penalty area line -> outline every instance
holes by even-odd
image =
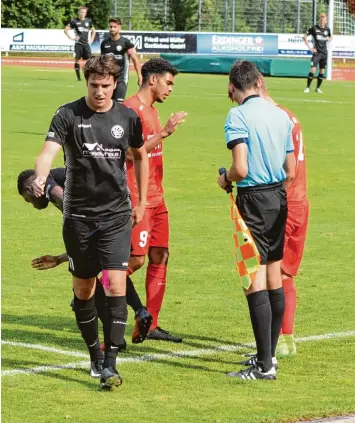
[[[139,357],[126,357],[118,358],[117,362],[120,364],[127,363],[134,363],[156,361],[166,359],[181,358],[196,357],[215,354],[219,352],[230,352],[242,350],[248,348],[255,348],[255,342],[235,345],[224,345],[208,348],[204,348],[188,351],[180,351],[167,353],[163,353],[143,355]],[[2,376],[12,376],[20,374],[37,374],[45,372],[70,369],[83,368],[89,368],[90,361],[81,361],[79,362],[71,363],[60,365],[42,366],[26,369],[3,370],[1,373]],[[35,349],[67,355],[87,358],[87,354],[77,352],[60,350],[50,347],[39,345],[35,345],[16,342],[2,341],[2,344],[8,345]],[[311,342],[317,342],[327,340],[343,338],[355,336],[355,331],[346,331],[348,332],[329,333],[327,334],[296,338],[296,343]]]

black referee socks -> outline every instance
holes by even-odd
[[[314,74],[311,72],[309,72],[307,80],[307,88],[309,88],[312,82]]]
[[[272,356],[275,357],[276,348],[281,330],[283,317],[285,309],[285,299],[284,288],[283,287],[273,290],[269,290],[268,292],[272,314],[271,335],[271,348]]]
[[[265,289],[248,295],[247,298],[249,308],[250,316],[257,348],[257,353],[258,361],[263,362],[264,370],[267,371],[272,367],[271,342],[271,326],[272,318],[271,309],[268,292]]]

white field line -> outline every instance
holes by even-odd
[[[195,350],[143,355],[139,357],[125,357],[117,359],[118,363],[135,363],[153,361],[176,358],[197,357],[204,355],[211,355],[220,352],[231,352],[255,347],[255,343],[245,343],[247,344],[235,345],[224,345],[208,348],[203,348]],[[41,366],[28,369],[23,369],[5,370],[1,372],[1,376],[11,376],[21,374],[33,374],[66,369],[85,368],[89,367],[89,361],[82,361],[80,362],[70,363],[63,365]],[[36,349],[43,351],[47,351],[67,355],[81,357],[87,357],[87,354],[80,353],[78,352],[66,351],[40,345],[21,343],[6,341],[2,341],[2,344],[21,347]],[[307,337],[297,338],[295,342],[317,342],[325,340],[355,336],[355,331],[346,331],[348,332],[330,333],[322,335],[316,335]]]
[[[355,102],[341,101],[326,100],[310,98],[300,98],[280,97],[276,95],[274,98],[280,100],[284,100],[292,102],[318,103],[329,104],[339,104],[354,105]],[[174,97],[179,97],[188,98],[197,97],[201,95],[200,93],[195,93],[191,92],[186,94],[182,93],[178,93],[174,94]],[[203,92],[203,96],[212,98],[221,97],[226,97],[226,93],[219,93]],[[64,87],[69,88],[76,87],[73,85],[67,85],[51,84],[51,87],[56,88],[62,88]],[[17,85],[24,86],[33,87],[37,85],[28,83],[18,82]],[[13,91],[13,84],[2,82],[2,86],[11,85]],[[8,90],[3,88],[3,92]],[[37,71],[42,71],[41,69]]]

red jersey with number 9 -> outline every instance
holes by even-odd
[[[147,208],[152,208],[160,205],[163,201],[163,189],[162,185],[163,173],[162,143],[159,143],[152,151],[148,153],[149,163],[149,178],[147,198]],[[137,94],[124,101],[125,106],[135,111],[141,120],[143,133],[144,142],[146,142],[155,135],[159,133],[162,129],[157,109],[152,106],[148,106],[141,102]],[[131,198],[133,207],[137,206],[138,200],[138,192],[133,163],[132,161],[128,160],[126,161],[127,171],[127,184],[131,194]]]
[[[302,129],[300,124],[298,120],[294,114],[290,111],[282,106],[278,105],[278,106],[287,113],[293,125],[292,135],[294,146],[294,152],[296,161],[296,165],[295,178],[289,186],[287,190],[287,200],[289,204],[294,205],[303,205],[308,203],[307,194],[306,167],[303,138]]]

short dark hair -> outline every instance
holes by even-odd
[[[17,185],[18,193],[21,195],[25,192],[27,188],[29,188],[33,179],[35,179],[35,172],[33,169],[29,169],[21,172],[18,177],[17,181]]]
[[[244,60],[240,60],[242,61],[237,61],[233,64],[229,74],[229,80],[232,85],[236,88],[242,91],[252,88],[256,88],[258,81],[260,77],[260,73],[257,67],[254,63]]]
[[[118,17],[112,17],[109,19],[109,23],[113,22],[116,23],[120,25],[122,25],[122,22],[120,18]]]
[[[151,75],[164,75],[165,73],[169,73],[175,76],[178,74],[178,70],[167,61],[163,59],[158,58],[154,58],[147,61],[141,68],[142,80],[142,84],[146,83]]]
[[[86,80],[88,80],[91,74],[97,74],[103,77],[113,76],[114,80],[116,81],[119,75],[120,67],[117,63],[116,59],[112,56],[106,55],[102,55],[98,56],[94,56],[89,59],[86,63],[84,69],[84,75]]]

